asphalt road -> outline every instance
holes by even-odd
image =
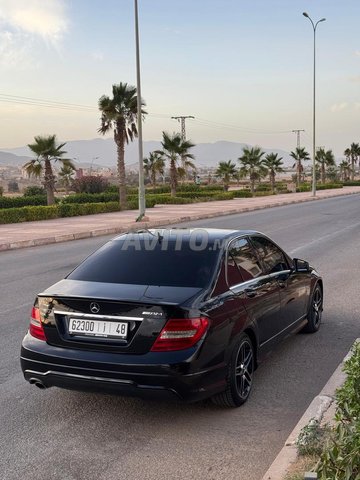
[[[105,480],[128,479],[154,480],[169,479],[216,479],[259,480],[275,457],[294,426],[314,396],[318,394],[355,339],[360,336],[359,255],[360,235],[360,195],[276,208],[196,222],[191,225],[214,227],[253,228],[268,234],[293,256],[308,259],[323,274],[325,285],[325,308],[322,327],[316,335],[297,334],[285,341],[256,372],[254,389],[248,403],[239,409],[223,410],[208,402],[192,405],[147,402],[142,400],[65,391],[56,388],[40,391],[23,380],[19,364],[19,350],[21,339],[27,328],[30,309],[36,293],[58,280],[86,255],[105,241],[105,237],[1,253],[0,258],[0,357],[0,478],[6,480]]]

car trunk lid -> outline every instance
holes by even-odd
[[[202,289],[189,287],[164,287],[144,285],[132,285],[112,284],[64,279],[39,295],[38,301],[41,307],[44,329],[49,344],[62,347],[142,354],[148,352],[162,329],[169,318],[183,318],[187,313],[186,302],[201,293]],[[78,328],[91,326],[96,329],[104,329],[105,334],[96,334],[92,332],[71,331],[72,325],[76,325],[75,320]],[[126,329],[126,335],[121,337],[121,328]],[[119,332],[115,333],[114,328],[118,328]],[[110,326],[112,333],[107,330]]]

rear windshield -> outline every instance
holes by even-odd
[[[214,249],[209,245],[201,250],[193,248],[190,244],[182,241],[180,246],[174,241],[159,242],[156,238],[150,243],[148,239],[138,238],[135,244],[119,238],[105,245],[89,257],[72,272],[67,278],[75,280],[110,283],[146,285],[163,286],[192,287],[203,288],[209,284],[216,266],[219,253],[219,249]]]

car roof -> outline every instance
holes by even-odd
[[[262,233],[254,230],[245,230],[227,229],[223,229],[199,227],[194,228],[184,227],[170,227],[166,228],[142,229],[135,231],[129,231],[118,236],[113,240],[123,239],[125,235],[138,234],[142,236],[164,235],[171,236],[175,236],[180,233],[183,236],[190,236],[193,234],[200,233],[202,232],[207,234],[210,241],[214,241],[220,239],[224,240],[238,237],[244,235],[252,235],[254,234],[263,235]]]

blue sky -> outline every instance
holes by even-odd
[[[352,141],[360,141],[360,37],[359,33],[360,5],[359,0],[217,0],[139,0],[141,46],[142,92],[149,114],[144,125],[144,140],[160,140],[162,130],[175,131],[180,126],[169,116],[183,114],[197,117],[187,122],[187,136],[196,143],[226,140],[260,145],[267,148],[294,149],[296,139],[291,129],[306,129],[301,142],[310,149],[312,130],[312,27],[302,12],[307,11],[315,21],[326,16],[326,22],[320,24],[317,31],[317,144],[333,149],[338,157]],[[98,137],[99,113],[96,108],[99,96],[110,93],[112,84],[120,81],[136,84],[133,0],[0,0],[0,149],[28,144],[36,134],[56,133],[61,140],[88,139]],[[85,111],[55,108],[25,104],[24,97],[91,106]]]

